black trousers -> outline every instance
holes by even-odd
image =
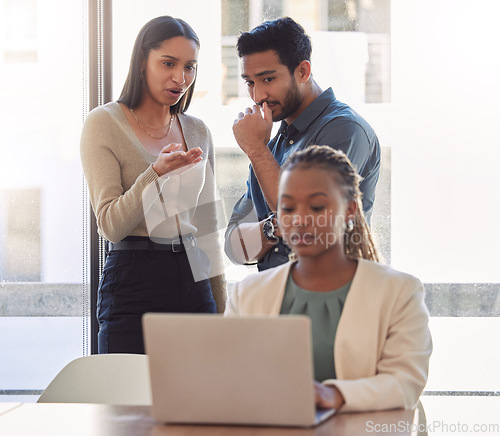
[[[145,353],[142,326],[142,315],[147,312],[196,313],[216,313],[216,307],[208,278],[195,283],[186,252],[136,250],[110,251],[107,257],[98,289],[97,316],[99,324],[98,341],[98,353]],[[210,267],[208,257],[196,246],[190,253],[190,259],[194,254],[198,262],[197,267],[206,268],[208,273]]]

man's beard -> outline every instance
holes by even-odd
[[[284,120],[297,111],[302,103],[303,100],[299,92],[299,90],[295,80],[292,80],[292,85],[289,91],[283,104],[281,112],[275,115],[273,113],[273,122]]]

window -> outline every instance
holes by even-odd
[[[15,401],[19,396],[32,402],[66,363],[86,352],[82,291],[83,213],[85,208],[82,200],[83,180],[79,152],[79,140],[83,118],[84,96],[82,81],[84,60],[83,54],[86,6],[62,0],[0,0],[0,69],[2,80],[0,91],[0,246],[0,347],[2,351],[0,362],[0,401]]]
[[[314,69],[318,83],[335,84],[337,89],[343,89],[341,97],[347,100],[371,103],[384,103],[390,101],[390,0],[336,0],[309,2],[305,7],[303,3],[281,0],[254,1],[236,0],[224,0],[222,6],[222,60],[224,69],[223,84],[223,101],[227,104],[233,99],[246,96],[246,88],[241,84],[238,57],[234,48],[238,35],[243,31],[247,31],[266,20],[272,20],[284,15],[288,15],[298,20],[312,37],[313,45],[313,64],[324,65],[328,57],[328,69]],[[314,59],[318,53],[322,54],[321,59]],[[323,53],[329,53],[326,58]]]
[[[5,281],[24,282],[40,281],[41,277],[40,234],[40,191],[36,189],[27,189],[25,190],[11,190],[0,192],[0,275]],[[18,247],[23,247],[22,252]]]
[[[434,341],[434,349],[427,388],[428,395],[446,394],[492,395],[500,385],[497,368],[500,362],[500,354],[491,345],[500,326],[500,290],[496,248],[500,242],[500,234],[494,225],[500,218],[495,199],[500,191],[500,180],[496,166],[499,159],[496,135],[493,131],[500,113],[496,105],[500,90],[497,81],[500,65],[495,57],[493,16],[498,15],[498,5],[493,1],[482,2],[478,8],[470,8],[467,2],[396,2],[371,0],[333,1],[302,3],[283,0],[281,13],[298,19],[313,39],[313,72],[323,88],[331,85],[337,95],[355,108],[374,126],[383,147],[382,169],[372,221],[372,226],[386,262],[421,279],[425,285]],[[221,109],[216,113],[220,120],[231,110],[225,121],[208,118],[217,135],[227,127],[240,110],[251,103],[239,77],[239,62],[233,49],[238,33],[231,34],[223,25],[221,40],[224,84]],[[228,135],[224,135],[225,141],[218,142],[218,178],[224,180],[243,180],[246,176],[245,160]],[[242,160],[241,172],[223,164],[228,159]],[[244,187],[242,182],[222,188],[237,195]],[[251,29],[251,13],[247,11],[238,18],[246,18]],[[240,278],[247,272],[239,270],[230,277]],[[334,61],[323,53],[335,54]],[[263,12],[261,20],[268,19]]]
[[[500,323],[500,273],[498,258],[500,210],[496,201],[500,187],[497,165],[500,160],[497,133],[500,65],[496,54],[498,1],[484,0],[473,5],[466,1],[312,0],[222,0],[219,7],[206,8],[205,0],[182,2],[148,1],[139,8],[134,0],[122,0],[113,4],[113,100],[118,97],[126,75],[134,38],[142,25],[152,17],[168,14],[186,19],[201,39],[200,63],[196,92],[189,113],[206,121],[212,132],[216,149],[218,185],[228,216],[236,199],[244,192],[249,163],[232,137],[231,126],[239,111],[252,104],[240,79],[239,61],[234,47],[238,33],[285,14],[301,22],[313,39],[313,72],[323,88],[332,86],[337,96],[353,106],[374,126],[383,148],[383,162],[372,224],[386,262],[421,279],[426,287],[434,344],[427,390],[429,394],[449,393],[490,395],[499,390],[500,355],[495,344]],[[86,112],[85,41],[87,4],[80,9],[62,0],[0,0],[0,68],[5,86],[1,88],[0,215],[0,346],[8,359],[0,359],[0,392],[38,393],[63,364],[87,351],[85,304],[82,294],[82,258],[86,204],[82,204],[82,176],[78,150],[82,120]],[[227,261],[228,281],[236,281],[255,269],[233,265]],[[26,11],[27,25],[15,26],[19,11]],[[24,265],[16,261],[27,254],[31,260]]]
[[[365,97],[367,103],[390,102],[390,8],[391,4],[390,0],[328,0],[328,30],[336,32],[360,32],[365,35],[368,53],[368,59],[365,72]]]
[[[3,10],[0,20],[2,23],[3,34],[0,38],[0,48],[3,39],[3,58],[5,62],[18,63],[36,63],[38,59],[37,37],[38,33],[38,0],[1,0],[0,6]]]

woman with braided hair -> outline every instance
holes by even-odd
[[[248,277],[236,285],[229,299],[225,314],[230,316],[302,314],[311,317],[316,399],[317,406],[352,411],[404,408],[411,409],[415,406],[427,380],[429,358],[432,350],[432,343],[428,325],[428,313],[424,301],[424,288],[418,279],[381,264],[361,207],[360,178],[344,153],[325,146],[311,146],[290,156],[281,169],[277,214],[281,234],[294,253],[295,259],[288,263]]]

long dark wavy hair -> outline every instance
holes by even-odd
[[[356,259],[362,258],[374,261],[380,261],[379,255],[368,225],[364,215],[361,201],[362,195],[359,186],[362,178],[357,172],[344,152],[332,148],[328,146],[321,146],[313,145],[292,154],[281,168],[281,174],[285,171],[290,171],[296,168],[310,168],[315,167],[323,169],[331,173],[343,191],[344,197],[348,202],[355,201],[357,206],[353,229],[351,230],[347,228],[344,233],[344,249],[346,254],[349,258]]]
[[[143,26],[137,36],[132,53],[128,75],[126,79],[120,96],[118,102],[125,104],[129,108],[133,109],[137,107],[141,101],[143,90],[142,67],[143,61],[147,59],[151,50],[159,48],[164,41],[176,37],[181,36],[194,41],[199,49],[200,43],[198,37],[190,25],[180,19],[169,16],[161,16],[151,20]],[[196,79],[195,79],[189,89],[182,97],[179,102],[170,108],[171,114],[183,113],[187,110],[190,104],[194,90]]]

